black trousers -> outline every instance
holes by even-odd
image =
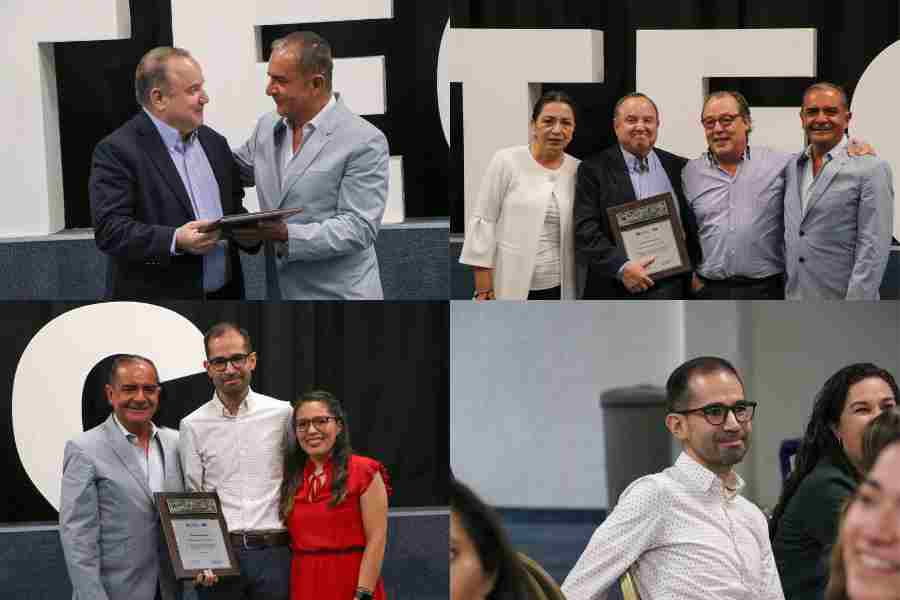
[[[754,279],[742,277],[737,277],[720,280],[713,280],[702,277],[699,277],[705,286],[698,292],[694,294],[694,299],[713,300],[784,300],[784,274],[777,274],[772,276],[760,279]]]
[[[561,286],[557,286],[555,287],[543,290],[530,290],[528,296],[528,300],[561,300]]]

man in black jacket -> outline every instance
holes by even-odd
[[[644,94],[634,93],[622,97],[615,106],[613,124],[618,143],[583,161],[578,169],[574,208],[574,220],[576,260],[589,268],[583,295],[584,299],[677,299],[689,297],[690,273],[656,280],[646,272],[653,261],[653,256],[630,261],[623,248],[617,246],[610,226],[607,208],[665,193],[671,193],[685,234],[688,253],[693,264],[698,264],[700,253],[695,220],[686,203],[682,188],[681,171],[687,161],[682,157],[654,148],[659,124],[658,110],[654,102]]]
[[[199,64],[185,49],[163,47],[148,51],[137,67],[135,81],[136,97],[143,110],[98,144],[93,155],[89,189],[96,245],[109,256],[106,296],[115,299],[239,299],[244,297],[243,277],[236,243],[221,239],[218,231],[204,232],[204,225],[224,215],[246,212],[241,203],[244,194],[227,139],[203,124],[203,108],[209,100],[203,88],[203,76]]]

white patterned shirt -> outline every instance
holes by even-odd
[[[785,600],[769,542],[766,519],[759,509],[740,495],[728,493],[719,477],[682,451],[674,466],[662,472],[639,478],[623,492],[616,507],[596,530],[583,553],[563,584],[562,591],[568,600],[601,600],[607,597],[607,592],[626,571],[630,570],[641,598],[656,600]],[[738,490],[744,482],[735,474]]]
[[[231,415],[215,393],[212,399],[181,420],[179,448],[187,491],[217,491],[222,505],[222,509],[229,532],[242,531],[280,530],[285,528],[278,515],[279,494],[283,473],[283,456],[290,436],[292,409],[290,403],[256,393],[250,389],[236,416]]]

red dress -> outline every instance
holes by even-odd
[[[389,495],[391,491],[387,470],[377,461],[363,456],[351,455],[348,462],[347,496],[335,508],[330,506],[333,469],[330,460],[325,466],[325,473],[317,484],[313,483],[314,463],[309,459],[304,470],[303,484],[298,491],[288,521],[292,549],[291,576],[291,600],[351,600],[354,596],[366,541],[361,512],[360,497],[368,488],[376,473],[380,473]],[[382,579],[379,575],[373,600],[387,600]],[[310,492],[314,485],[317,490],[310,500]]]

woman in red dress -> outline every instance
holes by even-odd
[[[291,600],[387,600],[380,574],[384,555],[387,531],[387,496],[391,492],[386,468],[376,460],[353,454],[344,413],[336,398],[326,391],[314,391],[303,394],[294,405],[293,424],[299,447],[286,457],[281,496],[280,513],[290,533],[293,554],[291,568]]]

